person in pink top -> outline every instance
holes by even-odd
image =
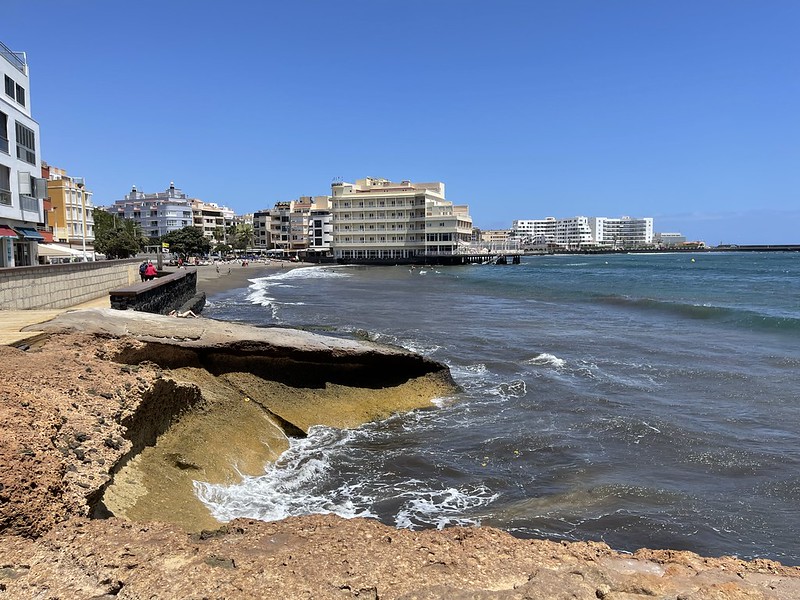
[[[152,263],[152,261],[148,261],[147,267],[146,267],[144,272],[145,280],[149,281],[154,279],[157,275],[157,271],[156,267]]]

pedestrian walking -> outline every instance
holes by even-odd
[[[154,279],[157,275],[157,271],[156,267],[152,263],[152,261],[148,261],[145,269],[144,274],[145,280],[149,281]]]

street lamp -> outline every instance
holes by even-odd
[[[81,209],[81,216],[82,248],[83,262],[87,262],[86,247],[86,229],[87,225],[86,206],[86,195],[83,189],[84,185],[82,179],[75,182],[80,191]]]

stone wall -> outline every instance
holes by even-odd
[[[31,266],[0,269],[0,310],[54,309],[71,307],[107,295],[110,290],[130,284],[138,279],[138,264],[142,261],[135,259],[129,259]]]
[[[197,298],[196,290],[197,274],[196,268],[180,269],[176,272],[162,275],[153,280],[137,283],[109,291],[111,308],[119,310],[132,310],[157,314],[167,314],[171,311],[180,309],[187,303]],[[199,298],[192,306],[192,310],[199,312],[205,301],[204,293],[200,302]]]

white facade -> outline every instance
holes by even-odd
[[[546,217],[545,219],[533,220],[516,220],[512,222],[511,237],[527,244],[536,245],[543,245],[555,243],[556,237],[556,226],[557,220],[553,217]]]
[[[589,223],[595,243],[616,248],[629,248],[653,244],[653,218],[633,218],[624,216],[619,218],[591,217]]]
[[[36,226],[44,223],[43,199],[47,196],[45,180],[41,178],[41,155],[39,125],[32,117],[29,73],[25,53],[12,51],[0,42],[0,77],[3,81],[0,88],[0,267],[22,266],[38,264],[37,243],[43,239]]]
[[[109,212],[137,222],[145,236],[155,239],[188,226],[193,226],[202,230],[205,237],[212,239],[218,238],[221,230],[223,239],[226,228],[233,224],[234,212],[226,207],[192,198],[184,193],[171,182],[169,188],[163,192],[153,193],[139,192],[134,185],[131,191],[121,200],[116,201],[113,206],[105,209]]]
[[[558,219],[551,217],[539,220],[514,220],[512,226],[512,237],[521,241],[526,247],[548,245],[554,245],[573,250],[587,247],[604,246],[619,248],[628,248],[653,244],[653,218],[634,218],[626,216],[618,218],[577,216],[569,218]]]
[[[577,216],[572,218],[558,219],[556,222],[555,243],[564,248],[572,250],[594,245],[594,241],[589,223],[589,217],[581,216]]]
[[[397,183],[385,179],[365,178],[352,183],[336,182],[332,185],[333,249],[335,258],[347,260],[372,259],[406,259],[415,257],[453,255],[458,254],[460,248],[469,246],[472,233],[472,220],[465,205],[457,206],[445,199],[445,186],[442,182],[424,183],[413,183],[407,180]]]

